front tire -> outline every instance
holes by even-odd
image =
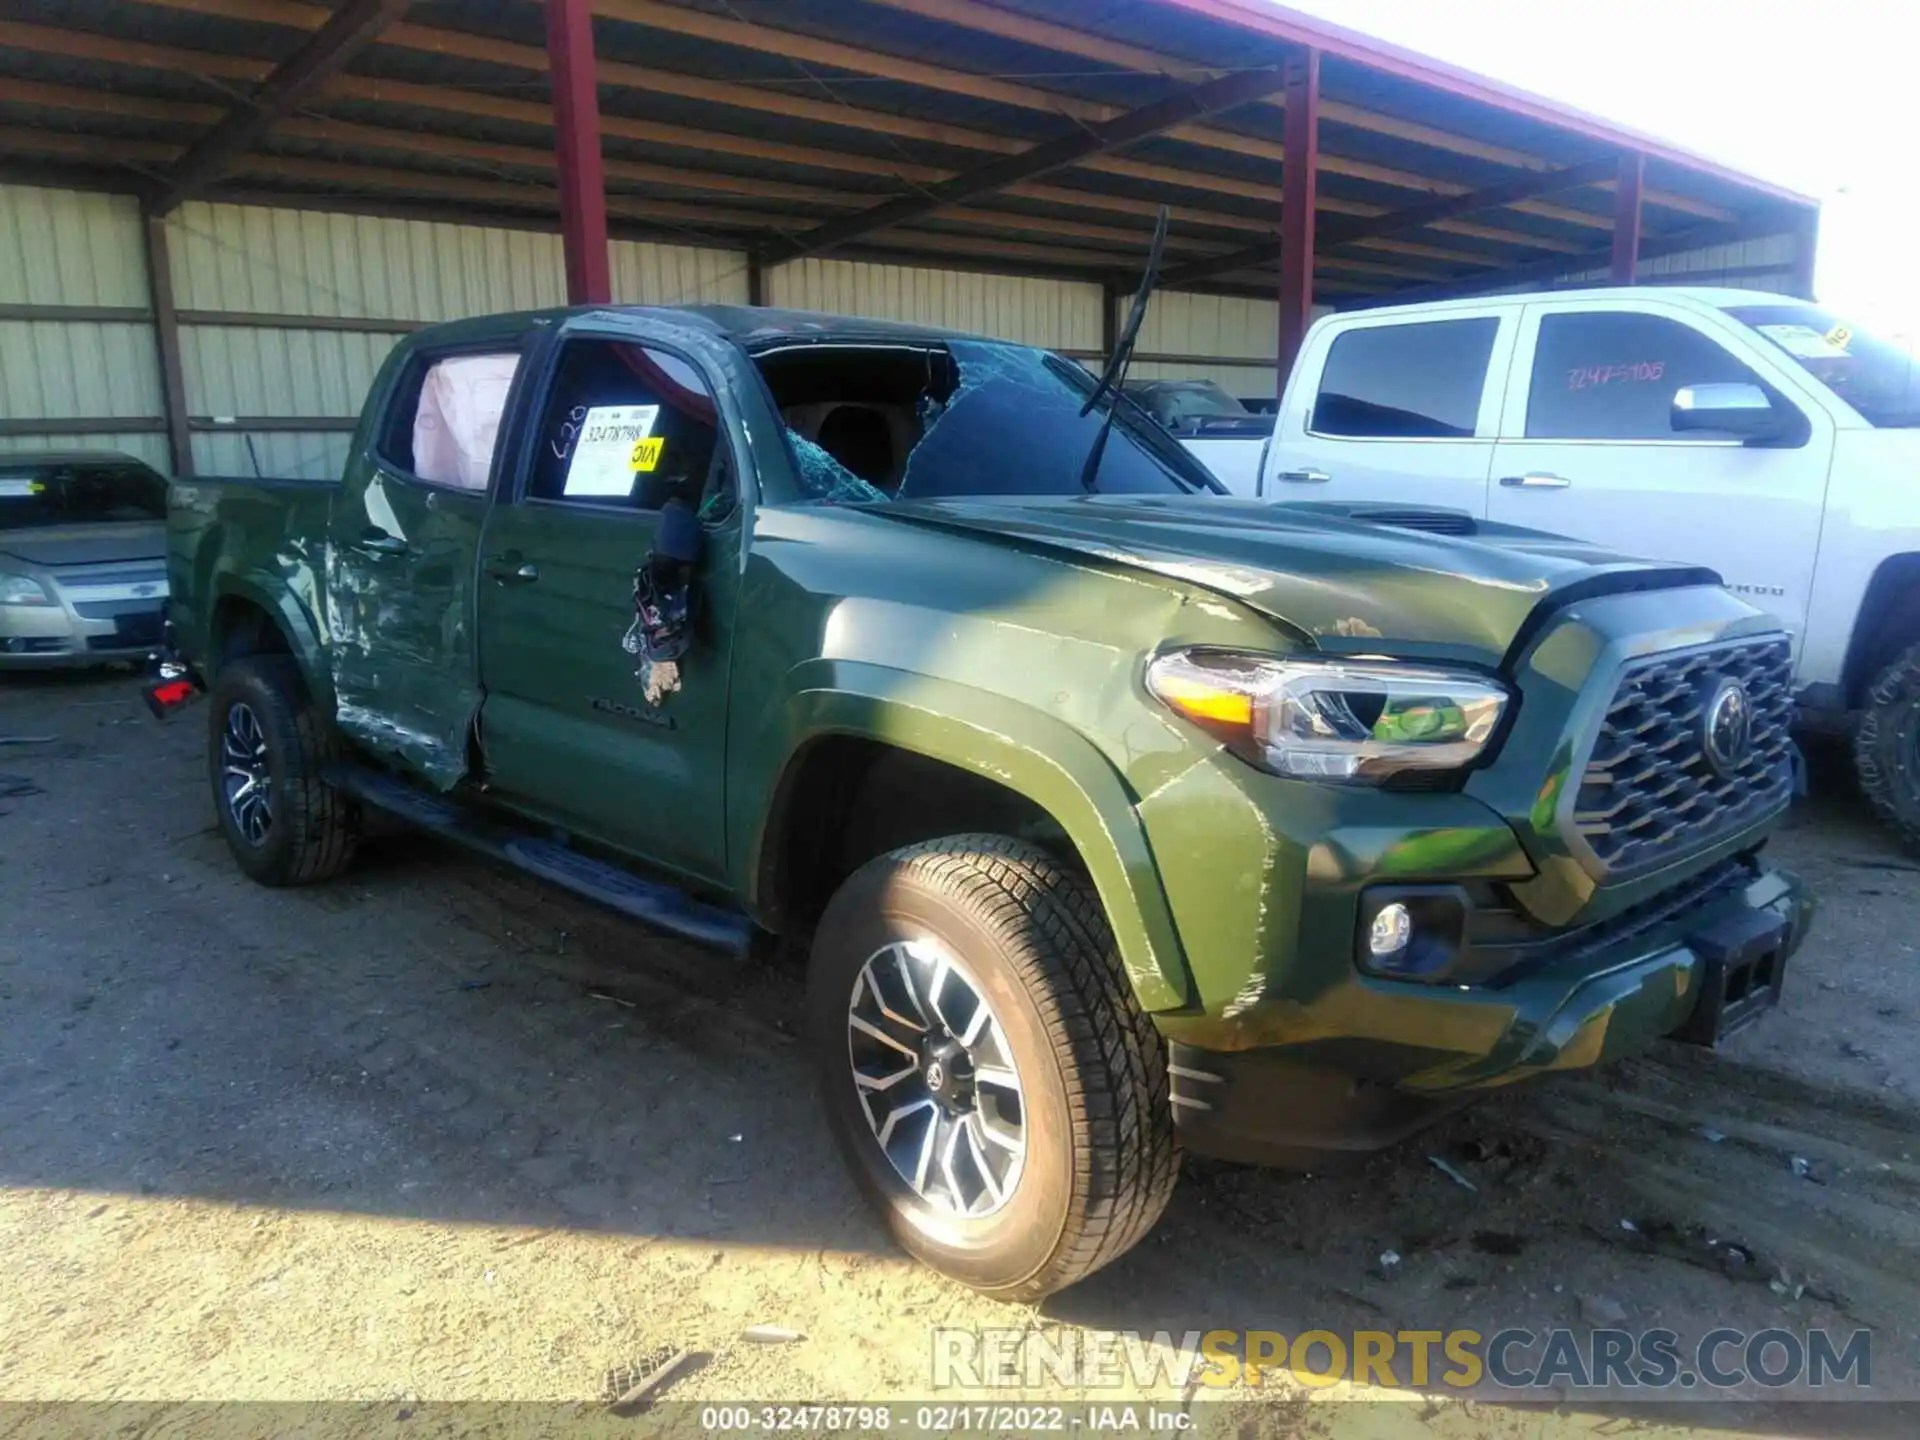
[[[1894,828],[1908,848],[1920,850],[1920,644],[1904,650],[1875,677],[1855,734],[1854,753],[1860,788],[1881,819]]]
[[[332,878],[349,864],[359,837],[359,813],[353,800],[322,781],[324,767],[338,758],[338,743],[324,717],[311,705],[295,661],[279,654],[236,659],[221,669],[212,688],[209,710],[209,772],[219,825],[238,866],[255,881],[274,887],[313,884]]]
[[[867,863],[833,896],[816,936],[808,978],[808,1026],[832,1129],[863,1191],[904,1247],[934,1269],[997,1299],[1033,1302],[1085,1277],[1133,1247],[1160,1218],[1179,1174],[1164,1044],[1133,995],[1099,901],[1087,884],[1037,847],[1000,836],[968,834],[907,847]]]

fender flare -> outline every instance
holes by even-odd
[[[863,738],[973,772],[1019,794],[1046,812],[1062,827],[1084,863],[1110,922],[1123,963],[1143,1009],[1167,1012],[1190,1004],[1192,984],[1169,904],[1141,821],[1122,776],[1092,743],[1065,723],[1019,702],[963,685],[884,667],[844,661],[815,660],[790,672],[788,695],[776,727],[783,743],[778,774],[770,776],[742,869],[755,893],[748,898],[756,908],[775,806],[800,755],[817,739],[835,735]]]
[[[316,703],[329,709],[333,702],[332,679],[316,619],[299,600],[284,578],[258,572],[223,569],[215,573],[211,590],[215,604],[208,616],[209,642],[211,646],[213,618],[221,601],[230,597],[245,600],[265,613],[282,634]]]

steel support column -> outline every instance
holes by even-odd
[[[1617,285],[1634,284],[1640,246],[1644,156],[1636,153],[1621,157],[1615,192],[1615,214],[1611,258],[1611,282]]]
[[[1312,317],[1320,64],[1320,52],[1309,49],[1286,61],[1284,92],[1282,212],[1280,217],[1278,387],[1282,388]]]
[[[195,475],[179,330],[179,320],[172,289],[170,259],[165,219],[149,214],[145,219],[144,246],[152,306],[152,318],[161,383],[161,395],[173,477],[187,479]]]
[[[1803,215],[1793,229],[1795,247],[1792,268],[1792,292],[1795,297],[1810,301],[1815,298],[1815,282],[1819,212],[1811,209]]]
[[[546,5],[547,37],[559,182],[559,194],[569,304],[603,304],[611,301],[609,239],[590,0],[549,0]]]

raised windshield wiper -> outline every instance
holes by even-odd
[[[1096,385],[1083,405],[1080,414],[1083,420],[1110,390],[1118,400],[1153,290],[1156,286],[1169,222],[1169,208],[1162,204],[1158,212],[1147,264],[1126,323]],[[1080,480],[1083,489],[1090,493],[1097,492],[1097,475],[1119,406],[1112,402],[1083,464]]]

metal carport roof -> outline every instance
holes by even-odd
[[[1167,284],[1271,297],[1286,229],[1295,249],[1311,251],[1311,294],[1343,305],[1607,265],[1637,188],[1640,258],[1758,235],[1802,235],[1801,273],[1809,275],[1815,202],[1600,120],[1260,0],[553,0],[590,7],[605,194],[615,234],[744,248],[766,263],[828,249],[837,254],[1131,284],[1158,205],[1172,206]],[[348,0],[338,12],[306,0],[14,0],[0,21],[0,161],[12,177],[84,188],[132,189],[161,209],[187,196],[552,227],[560,202],[544,5],[531,0]],[[1316,236],[1300,246],[1286,197],[1311,192]],[[1305,94],[1318,123],[1289,137],[1287,105]],[[1286,170],[1290,152],[1310,157],[1311,188]]]

